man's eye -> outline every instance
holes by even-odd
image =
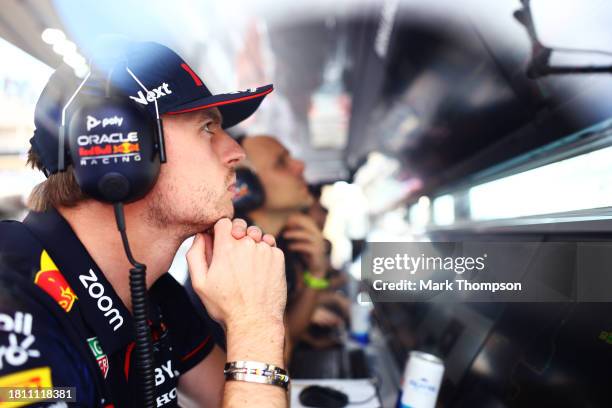
[[[218,127],[216,123],[211,121],[211,122],[206,123],[203,127],[203,130],[209,133],[214,133],[218,128]]]

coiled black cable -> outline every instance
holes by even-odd
[[[148,324],[148,304],[146,282],[146,265],[137,262],[133,257],[130,249],[125,226],[125,218],[122,203],[115,203],[114,208],[117,225],[120,232],[125,252],[129,262],[134,266],[130,270],[129,278],[132,307],[132,312],[135,330],[135,352],[137,364],[137,372],[141,381],[142,401],[143,407],[150,408],[156,407],[155,400],[154,364],[154,358],[151,333]]]

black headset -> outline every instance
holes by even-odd
[[[130,289],[135,330],[136,354],[142,389],[142,406],[155,407],[155,384],[153,372],[155,365],[151,334],[148,325],[148,306],[146,284],[146,265],[135,260],[130,249],[126,231],[123,204],[141,199],[152,189],[158,177],[161,163],[166,163],[163,129],[156,100],[155,99],[156,118],[152,118],[148,112],[111,87],[112,69],[104,80],[90,73],[84,78],[61,111],[61,124],[59,128],[57,171],[65,171],[67,163],[73,166],[76,180],[82,191],[93,199],[113,204],[115,216],[127,258],[133,267],[130,271]],[[126,70],[144,91],[149,92],[132,71],[125,65]],[[90,80],[92,85],[86,87]],[[74,109],[69,109],[72,104]]]
[[[111,90],[111,71],[107,76],[103,92],[94,86],[85,89],[90,92],[80,92],[89,81],[94,82],[89,73],[77,88],[62,110],[58,145],[58,171],[64,171],[67,163],[73,165],[76,180],[83,192],[92,198],[109,203],[128,203],[144,197],[154,185],[159,174],[160,164],[166,162],[163,130],[162,123],[156,106],[157,117],[153,118],[144,108]],[[128,67],[124,68],[144,90],[148,91]],[[68,163],[64,159],[68,152]],[[67,109],[74,104],[74,109]]]
[[[236,169],[236,191],[232,201],[236,215],[245,216],[252,211],[262,207],[265,202],[265,192],[262,184],[256,173],[247,167],[241,167]]]
[[[236,169],[236,189],[235,194],[232,199],[235,215],[242,218],[247,217],[248,213],[262,207],[265,202],[265,190],[257,174],[249,167],[241,166]],[[235,130],[231,133],[239,145],[244,146],[244,142],[246,135],[239,130]]]

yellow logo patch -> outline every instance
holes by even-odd
[[[26,370],[0,377],[0,387],[6,389],[25,388],[23,387],[32,388],[52,387],[51,371],[50,367],[40,367],[37,368]],[[34,401],[32,400],[13,402],[7,402],[8,393],[3,393],[2,398],[0,401],[0,408],[15,407],[19,407],[30,404]]]

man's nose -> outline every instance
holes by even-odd
[[[293,159],[293,170],[296,175],[301,176],[303,175],[305,167],[305,165],[304,161],[297,159]]]
[[[228,166],[235,167],[242,161],[246,158],[246,154],[244,150],[240,144],[226,132],[223,131],[223,144],[223,160]]]

